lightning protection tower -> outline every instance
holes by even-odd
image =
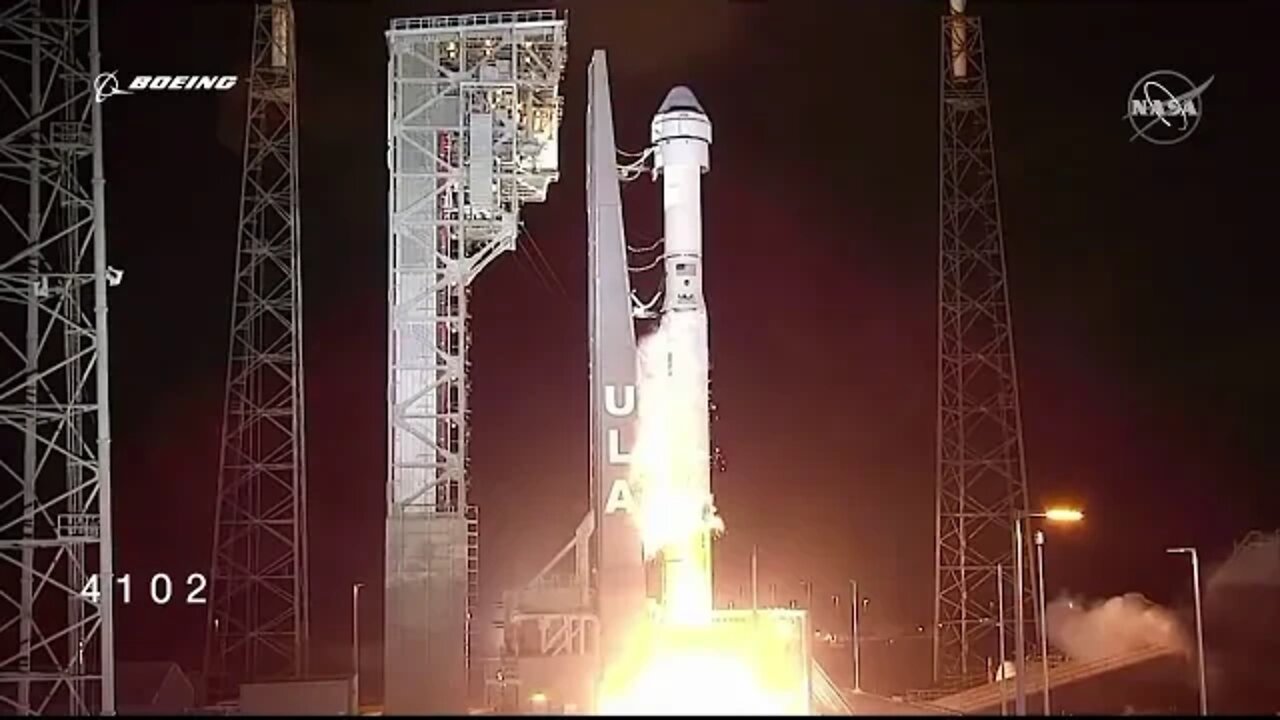
[[[980,19],[964,14],[964,0],[951,0],[951,13],[943,18],[940,119],[940,215],[938,393],[936,476],[936,585],[933,659],[935,683],[965,685],[982,681],[990,660],[997,657],[997,568],[1002,566],[1010,578],[1013,522],[1027,512],[1027,487],[1012,327]],[[1021,602],[1034,608],[1032,584],[1028,578]],[[1013,623],[1006,623],[1009,652],[1014,651]],[[1024,635],[1029,647],[1035,632],[1030,621]],[[1024,548],[1024,558],[1031,558],[1029,546]]]
[[[298,207],[296,78],[293,9],[289,0],[275,0],[255,6],[244,144],[243,175],[215,525],[205,664],[211,695],[218,698],[234,693],[239,683],[301,676],[306,673],[308,636],[307,529],[302,340],[302,296]]]
[[[470,284],[496,257],[515,247],[521,206],[545,200],[549,184],[558,178],[559,85],[565,60],[567,20],[550,10],[395,19],[388,32],[389,279],[388,456],[384,677],[386,714],[457,714],[467,710],[471,627],[478,597],[478,518],[468,498],[468,305]]]
[[[0,671],[0,714],[114,714],[113,593],[107,319],[107,286],[120,278],[106,263],[101,105],[94,101],[99,64],[97,3],[92,0],[19,0],[0,9],[0,329],[0,464]]]

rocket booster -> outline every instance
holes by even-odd
[[[711,528],[715,516],[710,484],[708,319],[703,290],[701,175],[708,170],[712,124],[690,89],[679,85],[669,92],[651,123],[651,141],[654,146],[654,173],[662,178],[664,219],[665,281],[662,321],[669,344],[666,361],[667,384],[681,408],[668,431],[677,440],[668,467],[670,485],[681,505],[701,516],[689,518],[690,532],[662,548],[662,604],[672,621],[698,623],[709,621],[713,605],[711,558]]]

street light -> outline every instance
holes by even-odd
[[[1042,666],[1042,682],[1043,714],[1046,718],[1051,715],[1050,704],[1048,648],[1047,643],[1047,627],[1045,593],[1044,553],[1045,536],[1043,530],[1036,530],[1033,537],[1036,548],[1038,571],[1038,585],[1039,626],[1038,631],[1040,639]]]
[[[751,600],[753,613],[759,611],[758,574],[758,546],[753,544],[751,558]]]
[[[1001,710],[1001,716],[1007,716],[1006,681],[1006,649],[1005,644],[1006,634],[1004,600],[1003,565],[997,564],[996,572],[998,599],[998,630],[999,668],[996,675],[1000,692]]]
[[[860,595],[857,581],[850,579],[851,601],[851,638],[854,684],[854,692],[861,693],[861,665],[860,642],[860,625],[859,621],[862,602]]]
[[[1054,522],[1078,522],[1084,519],[1083,512],[1077,509],[1065,508],[1051,508],[1040,514],[1032,514],[1028,517],[1042,517]]]
[[[1067,508],[1050,508],[1043,512],[1031,513],[1015,513],[1013,521],[1013,545],[1015,580],[1014,596],[1015,600],[1015,654],[1016,662],[1015,685],[1015,715],[1026,716],[1026,688],[1025,683],[1026,661],[1025,652],[1024,577],[1024,548],[1023,523],[1033,518],[1045,519],[1052,522],[1078,522],[1084,519],[1083,511]],[[1042,691],[1047,695],[1048,689],[1047,685]]]
[[[1199,689],[1200,715],[1207,716],[1207,694],[1203,632],[1203,624],[1198,555],[1196,548],[1189,547],[1167,548],[1169,554],[1189,554],[1191,559],[1194,590],[1194,599],[1196,622],[1198,675]]]
[[[352,656],[353,668],[352,691],[354,703],[354,711],[359,715],[360,689],[359,679],[360,671],[359,620],[359,596],[363,583],[354,583],[352,587]]]

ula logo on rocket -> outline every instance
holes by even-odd
[[[609,416],[617,418],[627,418],[634,414],[636,409],[636,386],[630,384],[623,387],[623,399],[620,404],[616,400],[618,385],[605,385],[605,410]],[[628,479],[625,475],[613,480],[605,504],[604,514],[613,514],[620,511],[630,513],[634,505],[634,495]],[[621,432],[618,427],[610,427],[607,432],[607,466],[628,468],[631,461],[630,455],[623,451]]]

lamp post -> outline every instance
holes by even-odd
[[[1167,552],[1171,554],[1189,554],[1191,559],[1194,593],[1194,600],[1196,623],[1197,647],[1197,665],[1199,688],[1200,715],[1207,716],[1207,689],[1205,669],[1205,659],[1203,633],[1203,623],[1198,556],[1197,548],[1189,547],[1169,548]]]
[[[1026,716],[1025,660],[1024,615],[1024,589],[1023,536],[1022,525],[1026,518],[1025,514],[1014,518],[1014,570],[1015,636],[1015,716]]]
[[[998,564],[997,569],[998,612],[998,626],[999,664],[996,676],[1000,693],[1001,711],[1002,716],[1007,716],[1007,704],[1005,683],[1007,679],[1006,675],[1005,618],[1004,597],[1003,566]]]
[[[753,613],[758,611],[759,607],[758,586],[758,546],[753,545],[751,559],[751,600]]]
[[[1050,701],[1049,664],[1047,650],[1047,627],[1045,593],[1044,552],[1045,536],[1043,530],[1036,530],[1033,537],[1036,548],[1038,571],[1038,583],[1039,627],[1042,667],[1042,680],[1043,716],[1048,717],[1051,713]]]
[[[859,619],[861,606],[860,596],[857,581],[850,579],[851,601],[851,638],[854,686],[854,692],[861,693],[860,629]]]
[[[1013,520],[1013,546],[1015,581],[1014,593],[1015,601],[1015,657],[1016,661],[1015,684],[1015,715],[1026,716],[1026,694],[1025,675],[1026,669],[1024,579],[1024,545],[1023,524],[1033,518],[1039,518],[1054,522],[1067,523],[1080,522],[1084,516],[1080,510],[1064,508],[1051,508],[1043,512],[1033,513],[1015,513]],[[1046,684],[1044,692],[1049,692]]]
[[[359,679],[360,671],[359,618],[359,596],[363,583],[354,583],[352,587],[352,658],[353,668],[352,691],[355,714],[359,715],[360,689]]]

